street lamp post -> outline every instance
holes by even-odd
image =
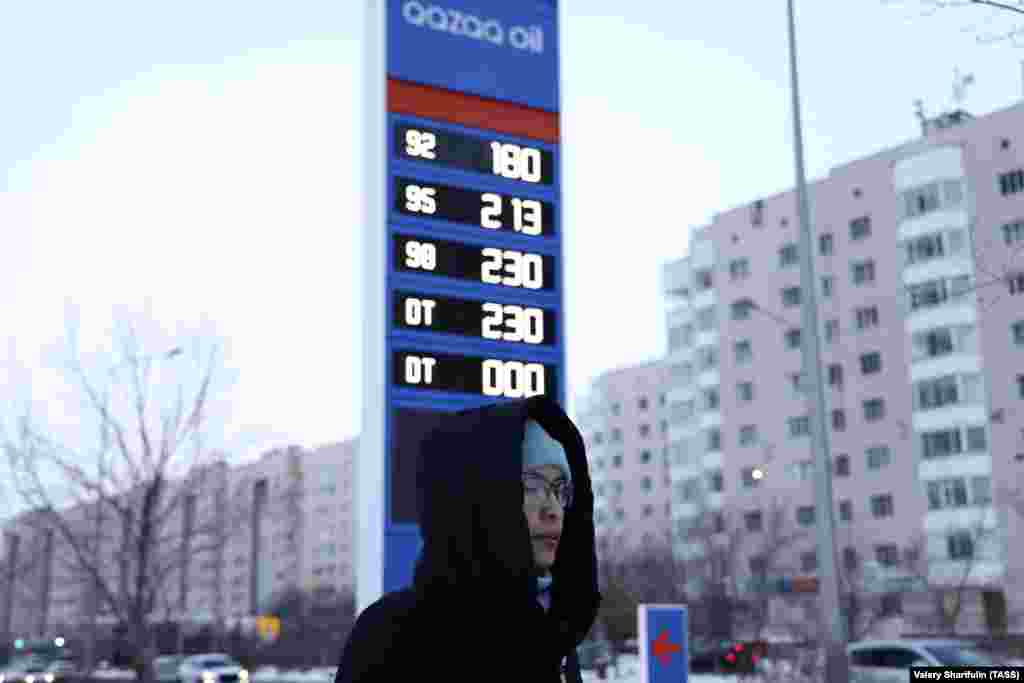
[[[834,517],[831,472],[831,460],[826,418],[826,405],[821,375],[821,362],[814,253],[804,159],[797,63],[794,10],[794,0],[787,0],[789,49],[796,180],[799,210],[801,273],[803,348],[803,366],[808,388],[813,394],[813,406],[810,412],[810,430],[815,462],[814,471],[820,608],[828,627],[825,631],[826,645],[826,661],[825,680],[829,683],[847,683],[849,679],[849,664],[846,653],[845,621],[842,617],[834,535]]]

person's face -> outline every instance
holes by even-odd
[[[566,482],[562,470],[554,464],[523,470],[523,480],[528,489],[524,497],[524,512],[529,528],[535,568],[539,574],[546,573],[554,563],[561,535],[564,511],[559,501],[545,487],[560,486]],[[530,494],[531,487],[536,492],[541,492],[540,498]]]

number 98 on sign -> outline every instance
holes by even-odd
[[[459,393],[516,399],[539,395],[557,395],[554,368],[546,363],[426,352],[399,352],[393,353],[393,368],[395,383],[401,388]]]

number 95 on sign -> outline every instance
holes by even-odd
[[[473,394],[491,397],[524,398],[536,395],[557,395],[556,378],[553,366],[538,362],[423,352],[411,352],[399,351],[393,353],[393,371],[396,385],[404,388]]]

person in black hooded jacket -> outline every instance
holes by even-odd
[[[411,586],[385,595],[360,614],[340,657],[335,683],[369,683],[431,679],[438,675],[444,681],[521,681],[525,683],[582,682],[576,649],[591,628],[600,605],[593,514],[593,497],[582,436],[558,404],[544,396],[452,413],[423,440],[417,470],[417,508],[423,544]]]

